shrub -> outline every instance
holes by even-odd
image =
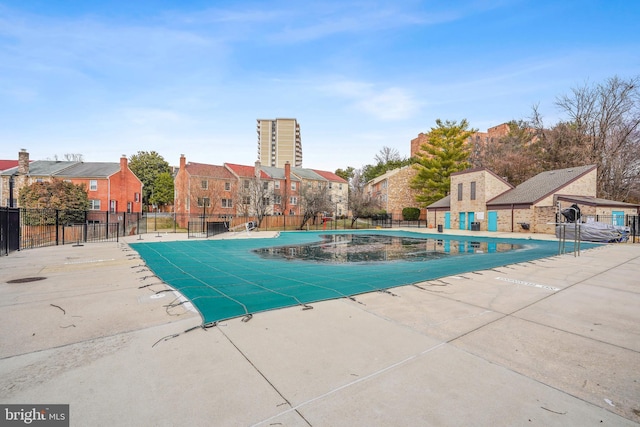
[[[415,221],[419,219],[420,215],[420,210],[419,208],[411,207],[404,207],[402,211],[402,215],[404,220],[407,221]]]

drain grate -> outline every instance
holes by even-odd
[[[21,283],[25,283],[43,280],[47,278],[45,277],[25,277],[27,278],[22,278],[10,280],[5,283],[12,284]]]

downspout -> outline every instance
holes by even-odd
[[[514,206],[515,205],[511,204],[511,232],[514,232]]]

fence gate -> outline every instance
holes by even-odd
[[[7,255],[13,251],[19,250],[20,238],[20,212],[19,208],[2,207],[0,210],[0,255]]]

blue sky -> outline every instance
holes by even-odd
[[[411,139],[435,126],[435,120],[466,120],[479,131],[512,119],[528,119],[535,104],[549,125],[562,118],[553,101],[581,85],[601,82],[616,75],[624,78],[640,75],[640,2],[626,0],[368,1],[169,1],[0,0],[0,159],[16,159],[19,149],[28,149],[33,160],[61,157],[67,153],[81,153],[86,161],[117,161],[122,154],[130,156],[140,151],[156,151],[174,166],[184,153],[189,161],[214,164],[231,163],[252,164],[257,158],[256,118],[296,117],[301,125],[304,167],[328,170],[370,164],[383,146],[393,147],[408,157]]]

